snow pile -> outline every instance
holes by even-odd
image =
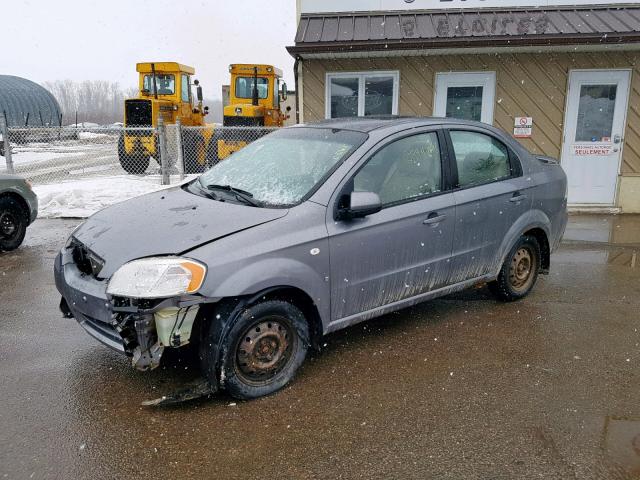
[[[118,176],[116,177],[103,177],[52,184],[42,185],[36,185],[32,188],[38,196],[39,204],[39,218],[51,218],[70,217],[85,218],[106,207],[134,197],[169,187],[160,185],[160,180],[158,176],[140,177]]]
[[[78,139],[83,140],[88,140],[102,138],[108,138],[109,136],[110,135],[104,133],[100,133],[81,131],[83,132],[78,132]]]

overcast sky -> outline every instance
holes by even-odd
[[[100,79],[118,82],[123,88],[137,86],[136,62],[146,61],[178,61],[196,68],[196,78],[200,79],[207,99],[220,97],[221,84],[228,83],[228,64],[233,63],[261,63],[272,64],[282,69],[289,86],[293,90],[293,60],[285,50],[285,46],[293,44],[295,33],[295,0],[203,0],[199,1],[141,0],[0,0],[2,15],[2,31],[5,47],[0,55],[0,73],[20,76],[39,82],[69,78],[73,80]]]

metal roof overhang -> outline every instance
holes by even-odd
[[[286,47],[287,51],[295,58],[351,58],[388,57],[404,55],[413,56],[455,54],[527,53],[560,52],[572,51],[577,52],[618,51],[640,50],[640,34],[627,36],[623,39],[609,37],[603,40],[601,36],[597,39],[567,39],[566,36],[559,41],[550,41],[546,39],[537,42],[530,38],[518,39],[511,37],[502,41],[488,42],[473,42],[465,41],[451,42],[447,41],[439,42],[386,42],[380,45],[365,44],[359,45],[355,42],[348,42],[344,44],[291,46]]]
[[[505,50],[514,51],[544,51],[550,49],[569,51],[573,50],[592,51],[620,49],[635,50],[640,42],[640,9],[637,4],[621,7],[591,6],[539,9],[499,9],[380,12],[303,15],[300,19],[294,45],[286,48],[293,57],[305,58],[336,57],[365,57],[397,55],[426,55],[441,52],[479,53]]]

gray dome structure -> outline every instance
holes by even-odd
[[[8,75],[0,75],[0,117],[5,118],[9,126],[58,126],[60,121],[60,107],[53,95],[39,84],[24,78]]]

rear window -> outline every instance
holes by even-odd
[[[510,177],[511,171],[508,149],[503,143],[488,135],[473,131],[449,131],[455,155],[458,173],[458,186],[463,187],[487,183]]]

